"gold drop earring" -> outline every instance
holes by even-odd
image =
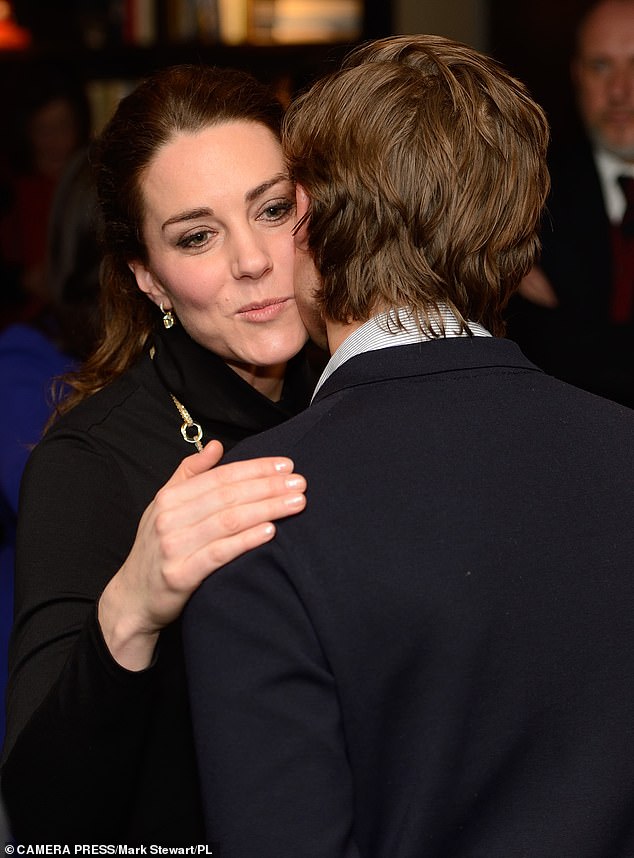
[[[159,305],[160,309],[163,314],[162,320],[165,329],[169,329],[173,327],[175,323],[175,319],[172,313],[171,309],[165,310],[162,301]]]

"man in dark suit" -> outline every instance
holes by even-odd
[[[540,366],[558,377],[634,408],[634,0],[597,0],[582,19],[578,29],[572,67],[572,77],[585,134],[573,142],[553,147],[551,162],[552,191],[542,229],[543,250],[539,268],[533,270],[519,289],[523,298],[514,300],[509,314],[510,334]]]
[[[538,218],[547,190],[547,121],[522,86],[487,58],[463,45],[427,35],[374,42],[353,54],[342,71],[319,82],[289,109],[284,147],[298,184],[298,304],[314,338],[326,340],[332,354],[310,408],[296,419],[238,447],[238,456],[289,453],[309,482],[306,512],[277,526],[276,539],[212,575],[190,601],[183,629],[209,842],[219,858],[605,858],[634,856],[634,568],[634,413],[547,376],[500,335],[502,307],[536,255]]]

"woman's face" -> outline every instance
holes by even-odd
[[[307,337],[296,307],[293,291],[295,192],[284,165],[280,144],[268,128],[255,122],[232,121],[193,133],[180,133],[158,151],[141,179],[144,204],[144,237],[148,255],[147,265],[136,262],[133,266],[139,287],[156,303],[172,309],[190,337],[217,354],[252,384],[270,368],[272,375],[303,347]]]

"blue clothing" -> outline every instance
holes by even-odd
[[[51,340],[34,327],[15,323],[0,333],[0,400],[2,415],[0,426],[0,521],[2,540],[0,547],[0,692],[4,701],[7,678],[7,660],[8,642],[13,612],[13,590],[15,531],[20,480],[31,448],[38,440],[52,409],[51,384],[53,378],[73,369],[73,360],[59,351]],[[0,718],[0,746],[4,738],[5,720],[3,703]]]

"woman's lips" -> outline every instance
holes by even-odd
[[[284,298],[276,298],[260,302],[255,302],[245,305],[238,310],[237,315],[241,318],[253,322],[264,322],[274,319],[283,313],[291,299],[286,297]]]

